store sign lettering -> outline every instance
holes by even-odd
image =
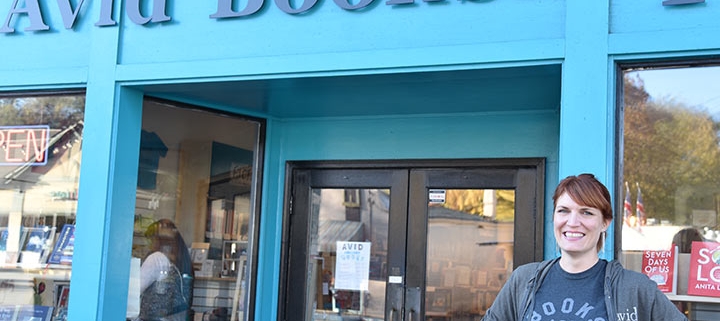
[[[0,166],[6,166],[10,165],[15,166],[22,164],[33,166],[45,165],[47,162],[47,149],[49,142],[49,126],[43,125],[37,126],[0,126]]]
[[[685,5],[692,4],[703,3],[706,1],[704,0],[666,0],[662,2],[663,6],[670,6]]]
[[[79,200],[78,199],[78,194],[77,190],[74,190],[70,191],[52,191],[51,193],[51,197],[53,201]]]
[[[0,27],[0,33],[14,33],[13,23],[25,15],[29,21],[29,26],[23,30],[28,31],[46,31],[50,29],[43,17],[43,7],[38,3],[42,0],[13,0],[3,23]],[[151,23],[158,23],[170,21],[172,17],[166,14],[167,0],[124,0],[125,12],[128,18],[134,23],[140,25]],[[247,0],[243,8],[237,8],[242,0],[217,0],[217,11],[208,17],[215,19],[246,17],[258,12],[264,4],[266,0]],[[79,17],[79,12],[86,0],[57,0],[57,4],[65,29],[72,29]],[[319,0],[299,0],[300,6],[295,5],[295,0],[273,0],[276,6],[285,13],[292,14],[303,14],[315,6]],[[99,27],[112,26],[118,25],[113,16],[113,10],[116,0],[100,0],[100,16],[94,25]],[[333,0],[337,6],[346,10],[358,10],[368,7],[374,0],[360,0],[356,2],[352,0]],[[386,5],[414,5],[414,0],[387,0]],[[145,4],[152,4],[151,8],[144,14],[140,10],[146,8]],[[423,0],[427,2],[440,2],[445,0]]]

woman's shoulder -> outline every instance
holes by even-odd
[[[517,270],[515,271],[521,271],[525,272],[534,271],[540,269],[544,266],[551,261],[542,261],[538,262],[532,262],[521,265],[515,269]]]
[[[550,260],[546,260],[538,262],[532,262],[521,265],[514,270],[513,275],[517,277],[520,276],[533,277],[545,270],[558,259],[552,259]]]
[[[144,264],[166,265],[171,264],[171,263],[168,257],[163,253],[159,251],[156,251],[147,256]]]
[[[648,276],[640,272],[624,268],[620,262],[614,260],[609,262],[608,263],[606,273],[613,280],[622,284],[626,286],[648,286],[653,289],[656,287],[656,283],[648,278]]]
[[[155,251],[147,256],[146,260],[168,260],[167,256],[163,253],[159,251]]]

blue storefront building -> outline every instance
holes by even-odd
[[[628,87],[643,89],[627,75],[635,71],[711,67],[720,63],[720,5],[712,0],[575,1],[555,0],[303,0],[183,1],[167,0],[8,0],[0,2],[0,175],[0,230],[4,230],[0,308],[14,316],[37,314],[56,320],[132,320],[143,315],[141,272],[152,251],[151,226],[161,219],[172,221],[192,265],[185,301],[188,320],[416,320],[479,320],[515,266],[557,256],[552,229],[552,191],[562,177],[590,171],[609,187],[615,200],[616,222],[600,255],[641,271],[641,247],[624,226],[634,226],[648,244],[670,244],[672,234],[686,227],[699,228],[708,242],[717,228],[716,175],[706,171],[674,191],[674,204],[664,213],[654,200],[662,195],[641,180],[629,182],[634,204],[641,186],[647,212],[641,223],[626,224],[623,209],[628,177],[641,177],[650,166],[628,157]],[[677,291],[667,294],[693,320],[717,320],[720,297],[687,293],[690,254],[679,253]],[[710,200],[706,203],[692,200],[699,190]]]

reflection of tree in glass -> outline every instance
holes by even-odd
[[[0,126],[33,125],[48,125],[52,128],[63,128],[76,123],[84,118],[85,99],[84,95],[50,95],[52,96],[0,98]]]
[[[689,222],[673,222],[676,217],[690,217],[691,213],[676,213],[677,193],[689,187],[702,190],[711,187],[715,188],[720,185],[720,151],[717,133],[719,127],[707,111],[692,107],[668,98],[652,99],[645,90],[641,79],[624,76],[624,132],[623,179],[632,184],[638,183],[642,186],[644,205],[648,218],[659,220],[669,220],[675,224],[688,224]],[[703,197],[696,197],[687,203],[694,209],[716,209],[714,191]]]
[[[484,194],[485,190],[480,189],[476,190],[452,190],[446,190],[446,201],[442,206],[446,208],[471,214],[478,215],[484,215]],[[496,190],[496,214],[495,219],[504,222],[511,222],[514,218],[514,211],[515,195],[514,190]]]

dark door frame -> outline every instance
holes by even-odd
[[[292,294],[289,273],[299,276],[304,275],[304,271],[289,271],[290,255],[296,256],[301,249],[294,249],[294,253],[290,254],[290,227],[289,217],[292,213],[292,208],[302,204],[293,204],[294,200],[292,196],[295,181],[302,182],[310,177],[296,177],[296,173],[300,170],[380,170],[403,169],[416,170],[469,169],[518,170],[516,186],[532,186],[537,193],[533,203],[524,204],[516,203],[516,212],[530,212],[534,214],[531,220],[516,220],[515,225],[516,237],[519,231],[524,234],[533,233],[533,235],[524,239],[531,239],[534,246],[515,247],[514,262],[515,267],[533,261],[538,261],[543,259],[544,216],[545,158],[493,158],[491,159],[452,159],[404,160],[352,160],[322,161],[288,161],[286,164],[283,215],[281,259],[280,264],[278,314],[279,320],[287,321],[298,317],[305,306],[289,306],[287,298]]]

